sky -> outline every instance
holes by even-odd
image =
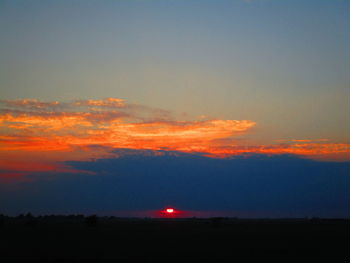
[[[350,177],[350,2],[346,0],[195,0],[25,1],[0,0],[0,201],[0,213],[13,215],[30,211],[38,214],[63,213],[90,213],[146,216],[170,205],[190,215],[224,215],[250,217],[305,216],[348,217]]]

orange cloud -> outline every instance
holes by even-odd
[[[246,120],[221,120],[217,119],[185,121],[176,119],[170,112],[140,105],[126,103],[123,99],[110,98],[102,100],[84,100],[69,102],[44,102],[33,99],[28,99],[9,101],[0,101],[3,107],[0,111],[0,169],[7,171],[31,171],[35,172],[53,170],[66,171],[67,167],[57,166],[57,161],[84,159],[93,157],[97,158],[108,154],[108,149],[123,148],[159,150],[163,149],[187,152],[200,152],[212,157],[225,157],[245,153],[282,154],[295,154],[307,156],[338,154],[350,154],[350,144],[331,143],[324,140],[289,140],[282,144],[249,146],[236,145],[234,137],[248,132],[257,125],[254,121]],[[39,158],[29,161],[24,160],[35,153],[46,153],[47,158],[40,158],[41,164],[35,163]],[[102,147],[98,149],[90,150],[93,145]],[[16,153],[8,158],[10,152]],[[17,163],[16,156],[20,156]]]
[[[116,121],[95,125],[90,122],[83,121],[82,119],[70,119],[63,123],[64,118],[56,122],[56,118],[43,121],[42,125],[37,124],[33,126],[33,118],[29,118],[28,122],[22,120],[21,124],[13,125],[9,122],[7,127],[13,130],[17,128],[19,135],[4,135],[0,136],[0,142],[5,150],[50,151],[67,150],[73,146],[96,145],[108,145],[116,148],[157,149],[166,148],[175,149],[184,145],[199,146],[209,146],[212,140],[231,136],[245,132],[255,125],[255,122],[245,121],[220,121],[214,120],[210,121],[190,122],[170,122],[164,123],[160,122],[144,123],[125,123],[121,121]],[[30,135],[26,136],[23,135],[23,129],[27,132],[29,127],[31,127]],[[57,131],[60,129],[65,129],[61,136]],[[35,119],[35,123],[39,120]],[[52,121],[52,126],[49,125]]]
[[[77,106],[94,106],[103,107],[116,108],[120,108],[125,106],[125,100],[117,98],[106,98],[108,99],[100,100],[84,100],[76,101],[74,104]]]
[[[161,120],[153,115],[159,116],[159,112],[165,116],[169,113],[141,106],[127,104],[121,99],[110,98],[103,100],[96,100],[78,101],[70,103],[60,103],[69,106],[70,111],[59,112],[50,110],[43,111],[46,106],[50,109],[52,105],[61,104],[54,102],[42,102],[35,100],[26,100],[6,101],[5,105],[15,106],[17,109],[3,109],[0,115],[0,142],[4,150],[41,151],[62,151],[67,150],[74,146],[97,145],[107,145],[115,148],[156,149],[166,148],[173,149],[186,145],[195,148],[199,146],[209,146],[213,140],[230,137],[246,132],[255,126],[255,122],[246,120],[224,120],[178,121],[171,117],[166,120]],[[93,108],[79,108],[82,106],[93,106]],[[30,111],[25,109],[30,104]],[[149,116],[143,115],[146,110]],[[121,108],[124,110],[118,110],[114,108]]]
[[[246,146],[213,147],[208,151],[209,155],[214,156],[226,157],[246,153],[250,153],[273,154],[293,154],[305,156],[319,156],[323,155],[325,156],[335,154],[350,154],[350,144],[338,143],[300,143],[298,144],[288,144],[268,145]]]
[[[61,107],[62,103],[61,103],[57,101],[47,102],[43,102],[36,99],[21,99],[17,100],[0,100],[0,104],[1,103],[8,107],[18,107],[22,108],[38,110],[45,109],[45,110],[55,108]]]

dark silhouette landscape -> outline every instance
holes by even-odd
[[[282,260],[297,256],[302,256],[312,259],[329,256],[334,259],[347,253],[350,234],[350,220],[338,219],[303,218],[299,219],[246,219],[217,217],[213,218],[178,218],[174,219],[164,218],[125,218],[76,215],[62,216],[58,215],[42,216],[34,217],[30,213],[14,217],[0,216],[1,258],[6,262],[132,262],[161,261],[200,262],[204,261],[217,262],[232,262],[239,258],[250,259],[275,259]]]

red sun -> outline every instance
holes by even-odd
[[[173,218],[178,217],[183,214],[181,210],[178,210],[172,207],[167,207],[162,210],[158,211],[158,215],[162,217],[169,218]]]
[[[166,213],[170,214],[174,213],[174,209],[172,208],[167,208],[166,211]]]

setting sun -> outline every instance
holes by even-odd
[[[170,213],[174,213],[174,209],[172,208],[168,208],[167,207],[166,212],[172,214]]]

